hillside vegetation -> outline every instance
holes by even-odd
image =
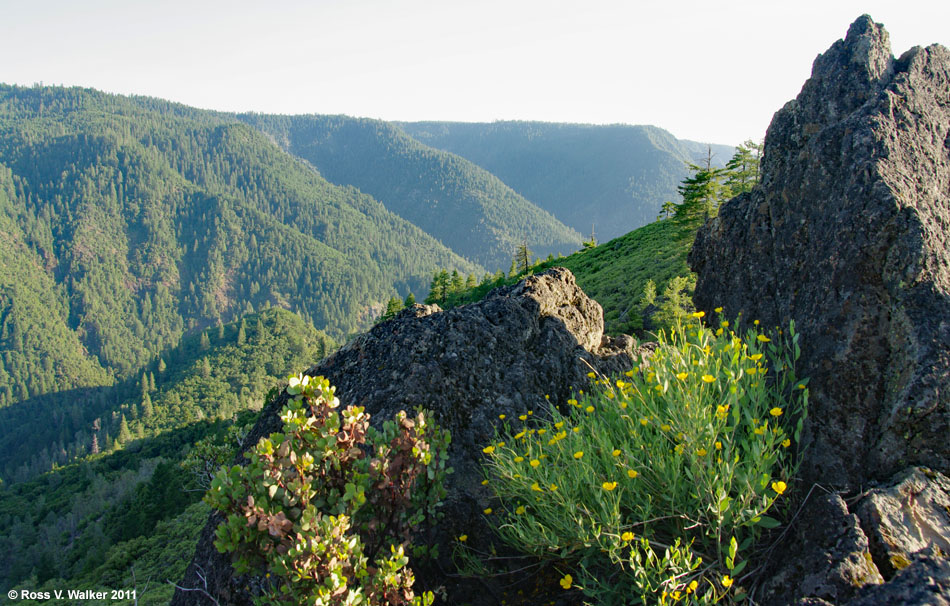
[[[492,173],[457,155],[423,145],[392,124],[378,120],[352,118],[344,116],[273,116],[246,114],[238,117],[266,133],[290,152],[310,162],[330,181],[343,185],[352,185],[373,196],[390,210],[434,236],[460,254],[493,270],[506,266],[516,245],[526,240],[530,246],[544,253],[567,253],[577,249],[581,242],[580,234],[517,193]]]
[[[19,585],[36,591],[42,588],[139,588],[151,579],[148,604],[167,603],[172,589],[165,581],[180,579],[209,509],[199,502],[205,487],[194,465],[181,465],[189,457],[197,460],[199,472],[206,460],[216,466],[231,460],[241,434],[227,429],[251,425],[266,393],[284,377],[317,361],[334,345],[297,315],[273,308],[191,336],[137,378],[106,388],[61,393],[28,400],[0,410],[0,427],[18,427],[16,432],[5,432],[0,443],[0,461],[6,477],[22,480],[0,491],[0,590]]]
[[[428,145],[460,155],[496,175],[513,189],[587,237],[593,227],[600,241],[610,240],[655,220],[664,202],[678,200],[677,186],[688,173],[686,163],[696,163],[707,154],[707,145],[678,140],[665,130],[650,126],[566,124],[516,121],[488,123],[423,122],[399,124],[409,135]],[[733,154],[733,147],[718,145],[710,147],[714,166],[721,167]],[[542,257],[549,251],[537,250]]]
[[[467,272],[481,270],[366,195],[328,183],[309,166],[287,154],[259,132],[228,117],[150,99],[119,97],[88,90],[0,86],[0,259],[0,390],[0,406],[57,390],[111,383],[111,376],[127,377],[191,330],[229,320],[267,304],[289,308],[338,338],[362,327],[378,315],[388,297],[423,288],[433,267],[448,265]]]

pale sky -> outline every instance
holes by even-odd
[[[774,112],[798,93],[816,56],[845,34],[850,23],[865,12],[887,27],[895,56],[914,46],[938,42],[950,47],[950,2],[943,0],[805,0],[720,2],[612,0],[480,0],[476,1],[430,0],[227,0],[0,0],[0,83],[29,85],[36,82],[91,87],[115,93],[155,96],[209,109],[277,113],[336,113],[393,120],[493,121],[510,119],[592,123],[654,124],[681,138],[728,144],[762,138]]]

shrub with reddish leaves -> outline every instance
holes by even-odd
[[[431,604],[431,593],[416,597],[412,588],[414,578],[406,552],[415,530],[435,513],[445,494],[443,483],[446,473],[448,433],[437,428],[420,412],[412,419],[401,411],[379,431],[369,427],[369,416],[359,407],[348,406],[341,414],[336,412],[339,402],[326,378],[302,376],[292,377],[286,391],[291,397],[282,412],[283,431],[264,438],[248,453],[249,464],[220,470],[205,500],[228,517],[216,530],[215,546],[219,551],[233,553],[236,572],[263,575],[263,589],[256,604],[305,604],[314,606]]]

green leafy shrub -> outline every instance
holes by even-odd
[[[412,589],[414,578],[405,552],[414,532],[426,518],[435,514],[443,496],[448,433],[435,427],[421,412],[413,419],[401,411],[379,431],[369,427],[369,417],[361,407],[347,407],[340,415],[336,412],[339,402],[326,378],[292,377],[286,390],[291,397],[282,412],[283,431],[262,439],[249,454],[249,464],[222,470],[215,478],[205,500],[228,517],[217,529],[215,545],[220,552],[233,552],[237,572],[263,574],[265,581],[259,604],[347,605],[352,604],[391,605],[432,603],[432,595],[415,596]]]
[[[716,329],[702,326],[701,311],[676,324],[668,337],[663,332],[648,368],[617,378],[595,377],[593,389],[568,400],[566,414],[552,407],[548,418],[534,425],[527,422],[537,416],[522,415],[520,424],[502,426],[493,443],[485,448],[487,481],[500,502],[489,517],[502,541],[524,553],[558,562],[564,588],[579,587],[598,604],[713,603],[740,593],[732,581],[742,573],[761,531],[780,525],[770,514],[797,470],[799,437],[807,405],[806,382],[794,376],[799,347],[794,328],[766,337],[755,323],[740,337],[724,319]]]

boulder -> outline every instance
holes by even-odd
[[[776,113],[766,135],[760,182],[752,191],[730,200],[699,232],[688,259],[698,278],[693,302],[702,310],[723,306],[726,315],[759,320],[780,330],[794,320],[802,345],[799,374],[810,378],[810,408],[805,430],[799,501],[805,501],[760,587],[765,603],[944,604],[949,602],[946,554],[950,525],[945,474],[950,470],[950,81],[950,51],[938,45],[913,48],[896,60],[891,54],[886,30],[865,15],[852,24],[846,36],[817,58],[799,96]]]
[[[306,372],[311,376],[322,375],[330,379],[342,404],[364,406],[376,426],[400,411],[422,406],[453,434],[449,460],[456,472],[449,476],[444,518],[425,542],[439,546],[443,556],[451,552],[451,540],[464,532],[476,544],[490,535],[480,511],[488,505],[489,491],[481,485],[479,466],[483,447],[492,439],[500,413],[512,418],[530,411],[543,415],[549,401],[566,401],[572,386],[583,387],[591,370],[605,373],[622,372],[645,362],[650,347],[637,347],[632,337],[604,338],[601,306],[585,295],[567,269],[554,268],[512,286],[497,289],[481,302],[444,311],[437,306],[416,305],[379,324]],[[206,605],[212,595],[221,604],[249,604],[255,585],[255,578],[235,578],[227,557],[217,553],[212,544],[213,532],[221,517],[212,515],[200,538],[195,555],[173,599],[173,605]],[[439,573],[440,567],[454,571],[449,561],[433,563],[418,574],[428,587],[447,586],[449,604],[463,596],[472,603],[480,603],[471,596],[492,596],[484,587],[462,589]],[[283,396],[264,409],[250,436],[249,445],[282,427],[278,415],[287,398]]]
[[[700,230],[688,260],[698,277],[694,300],[705,311],[723,305],[727,314],[759,319],[769,326],[784,326],[793,319],[802,338],[801,375],[810,377],[811,414],[808,429],[810,445],[802,473],[806,480],[825,482],[844,489],[883,479],[914,463],[946,471],[950,464],[950,388],[950,135],[950,51],[943,47],[913,48],[896,60],[891,56],[886,30],[864,15],[849,28],[848,35],[815,60],[812,75],[797,98],[776,113],[766,135],[760,185],[723,205],[719,213]]]

